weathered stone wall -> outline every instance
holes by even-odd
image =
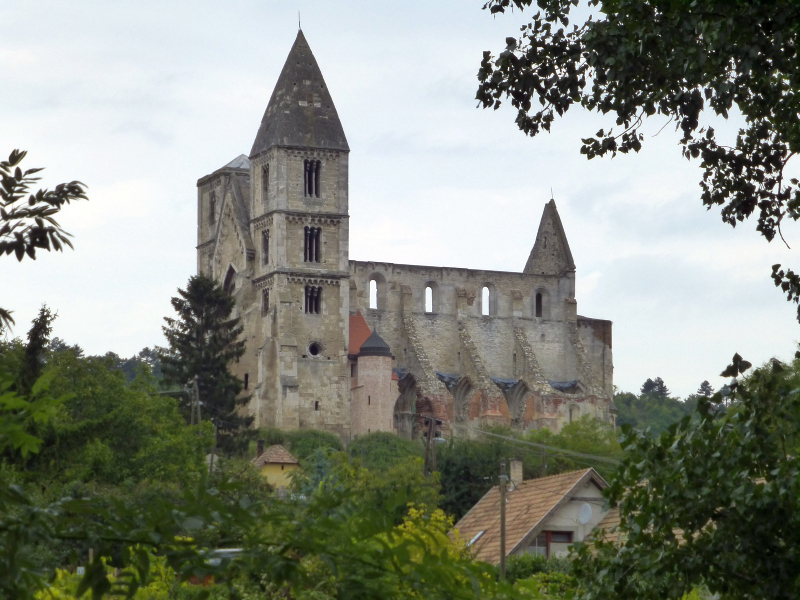
[[[379,431],[396,432],[394,421],[394,410],[398,395],[397,383],[392,380],[392,358],[387,356],[363,356],[358,358],[355,367],[355,377],[351,378],[351,433],[353,437]]]

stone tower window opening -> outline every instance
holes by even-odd
[[[481,311],[482,315],[486,316],[490,315],[490,291],[488,287],[484,286],[481,292]]]
[[[569,419],[569,423],[579,420],[580,411],[579,407],[572,403],[569,407],[569,414],[568,412]]]
[[[318,342],[312,342],[308,348],[308,354],[314,357],[321,355],[322,351],[322,345]]]
[[[232,294],[235,288],[235,280],[234,280],[236,272],[233,266],[229,266],[224,279],[223,288],[224,291],[229,294]]]
[[[319,411],[319,401],[315,401],[314,405],[314,409],[315,411]]]
[[[322,286],[315,286],[307,285],[305,288],[305,295],[304,312],[307,314],[321,314],[322,298]]]
[[[267,265],[269,261],[269,235],[270,237],[269,229],[262,230],[261,241],[262,264]]]
[[[540,289],[535,292],[534,301],[534,316],[537,318],[550,319],[550,301],[549,294],[545,289]]]
[[[216,218],[216,194],[214,190],[211,190],[209,196],[209,223],[214,225]]]
[[[245,373],[244,378],[244,389],[247,390],[248,390],[249,384],[249,374],[247,373]]]
[[[262,166],[262,204],[266,207],[268,200],[268,195],[270,178],[269,167],[269,163],[267,163]]]
[[[369,309],[378,309],[378,285],[376,279],[371,279],[369,282]]]
[[[270,292],[269,288],[263,288],[261,296],[261,312],[262,316],[267,316],[269,309],[269,298]]]
[[[321,161],[306,159],[304,162],[304,196],[320,198],[320,191]]]
[[[435,314],[439,312],[439,292],[438,283],[430,281],[425,284],[424,303],[425,314]]]
[[[321,228],[317,227],[312,227],[306,226],[304,229],[304,262],[321,262]]]

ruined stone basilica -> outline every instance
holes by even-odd
[[[554,200],[546,203],[535,242],[522,273],[349,260],[348,143],[325,81],[301,30],[285,63],[248,156],[242,155],[198,181],[198,272],[216,278],[234,296],[246,337],[246,354],[231,368],[244,381],[256,427],[315,428],[335,432],[345,440],[367,432],[388,431],[407,437],[419,434],[425,416],[436,415],[453,434],[463,434],[467,428],[499,423],[521,430],[546,427],[556,431],[565,423],[587,415],[614,423],[611,321],[579,317],[575,297],[575,265]]]

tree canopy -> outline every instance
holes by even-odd
[[[701,200],[705,208],[720,207],[722,220],[733,227],[756,213],[756,229],[769,241],[780,235],[783,219],[800,219],[800,189],[790,162],[800,148],[800,62],[797,55],[800,27],[800,4],[793,0],[588,0],[588,7],[600,14],[570,27],[580,4],[577,0],[537,0],[538,10],[518,37],[506,37],[505,47],[496,57],[485,51],[478,75],[477,99],[485,107],[499,108],[506,98],[516,110],[516,123],[525,134],[533,136],[551,129],[557,116],[564,116],[574,105],[612,117],[608,126],[582,139],[581,152],[589,158],[639,151],[645,139],[641,128],[648,117],[658,117],[680,130],[683,157],[701,162]],[[792,302],[800,302],[800,275],[774,264],[771,277]],[[719,118],[726,119],[736,111],[746,122],[734,140],[719,139],[713,128]],[[531,7],[535,0],[490,0],[484,5],[495,15],[514,7],[521,10]]]

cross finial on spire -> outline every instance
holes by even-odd
[[[300,10],[298,10],[298,29],[302,30],[301,25]]]
[[[553,189],[551,186],[551,200],[553,200],[554,199],[553,194]]]

